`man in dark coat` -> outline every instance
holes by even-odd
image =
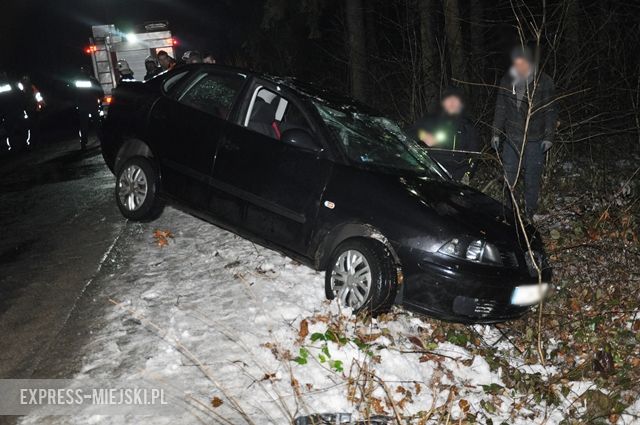
[[[89,133],[92,123],[96,123],[98,116],[98,106],[100,101],[104,96],[104,92],[101,86],[95,78],[85,69],[81,68],[80,72],[74,81],[75,93],[75,99],[78,123],[81,148],[83,151],[87,148]]]
[[[502,79],[498,88],[497,101],[493,125],[492,146],[501,156],[507,182],[513,189],[519,176],[523,176],[524,186],[525,212],[528,217],[532,218],[537,209],[542,174],[544,166],[544,155],[551,147],[553,143],[557,117],[554,101],[555,91],[553,80],[546,74],[538,71],[530,49],[518,46],[511,53],[512,66],[509,71]],[[511,196],[507,193],[507,203],[511,206]],[[504,142],[500,148],[500,141],[504,136]]]
[[[450,87],[443,92],[439,111],[428,115],[416,122],[409,130],[409,135],[414,138],[423,142],[429,149],[430,156],[439,162],[451,175],[457,181],[467,181],[475,169],[475,158],[481,147],[478,133],[472,122],[464,113],[464,95],[461,89],[454,87]]]

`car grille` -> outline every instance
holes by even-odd
[[[496,306],[496,301],[489,299],[481,299],[462,296],[457,296],[453,302],[453,309],[455,313],[471,317],[484,318],[493,312]]]

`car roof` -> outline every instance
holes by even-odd
[[[380,116],[380,114],[370,107],[352,98],[327,89],[318,84],[303,81],[293,77],[281,77],[241,68],[224,65],[214,64],[192,64],[190,65],[183,65],[179,68],[190,68],[213,69],[245,75],[265,80],[277,85],[282,85],[297,93],[299,95],[313,101],[318,101],[333,107],[343,109],[352,109],[372,115]]]

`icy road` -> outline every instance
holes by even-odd
[[[401,311],[386,319],[359,325],[324,300],[323,276],[278,253],[266,249],[170,207],[152,224],[127,223],[119,214],[113,200],[113,179],[96,148],[83,153],[75,151],[76,145],[69,142],[0,164],[1,183],[0,294],[0,378],[105,378],[150,383],[172,389],[178,417],[41,417],[34,415],[17,420],[22,423],[161,423],[287,424],[296,416],[319,412],[346,412],[358,417],[368,412],[395,418],[412,416],[411,423],[435,423],[460,419],[468,413],[510,424],[559,423],[564,408],[593,384],[586,382],[577,384],[558,409],[531,402],[525,394],[490,391],[501,384],[501,370],[491,370],[486,360],[448,342],[429,343],[427,337],[435,324]],[[554,373],[539,366],[526,366],[506,341],[497,345],[523,373]],[[500,339],[493,327],[477,327],[478,334],[490,345]]]

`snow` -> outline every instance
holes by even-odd
[[[149,224],[128,223],[125,233],[109,251],[100,274],[90,283],[100,289],[95,301],[105,325],[91,336],[84,349],[84,363],[76,379],[96,378],[123,379],[167,385],[182,397],[180,417],[145,417],[144,424],[186,424],[198,421],[229,423],[286,424],[299,415],[344,411],[358,418],[367,410],[367,401],[378,400],[380,412],[390,416],[430,415],[434,422],[448,411],[452,420],[462,419],[465,408],[483,418],[513,424],[560,423],[563,410],[591,385],[575,385],[571,394],[558,408],[527,402],[527,395],[508,390],[499,395],[488,394],[483,385],[503,385],[501,370],[492,371],[487,360],[447,341],[428,348],[425,355],[408,337],[420,334],[426,345],[433,326],[416,315],[401,311],[391,318],[357,324],[349,313],[324,299],[324,276],[280,254],[169,207],[161,219]],[[486,344],[495,345],[510,359],[510,363],[527,373],[554,373],[540,365],[527,365],[492,326],[477,326],[476,330]],[[138,423],[138,419],[108,416],[94,417],[53,417],[48,423]],[[159,247],[152,236],[155,229],[172,231],[168,246]],[[345,340],[315,339],[332,329]],[[39,423],[40,417],[28,416],[21,423]],[[210,401],[217,396],[224,404],[214,408]],[[367,340],[370,345],[362,349],[356,341]],[[482,406],[488,403],[496,408],[490,413]],[[301,332],[303,320],[308,325],[308,333]],[[306,361],[294,361],[306,352]]]

